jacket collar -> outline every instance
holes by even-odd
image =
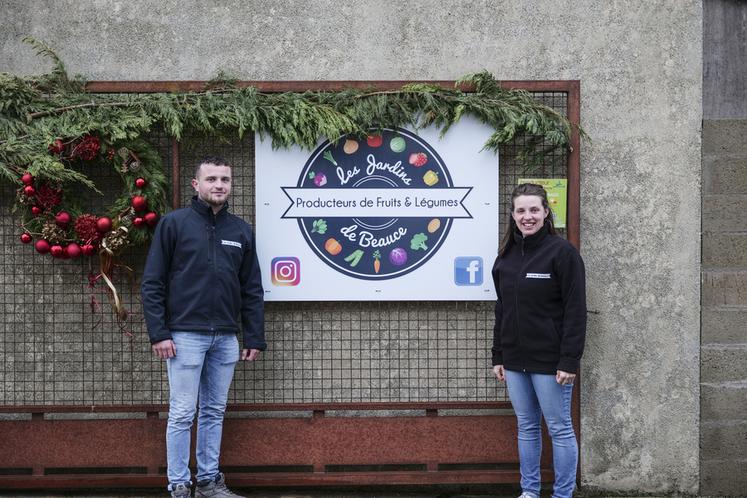
[[[524,237],[514,222],[514,229],[513,234],[514,240],[518,246],[525,248],[529,248],[537,246],[548,234],[548,225],[544,224],[537,232],[527,237]]]
[[[228,211],[228,204],[227,200],[217,214],[214,214],[211,206],[199,199],[197,195],[194,195],[191,200],[191,207],[198,213],[209,220],[217,220],[222,218],[226,216]]]

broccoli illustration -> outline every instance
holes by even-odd
[[[327,224],[325,220],[323,219],[319,219],[313,221],[311,233],[314,233],[325,234],[327,230]]]
[[[410,241],[410,245],[411,249],[416,250],[420,249],[424,250],[425,252],[428,248],[425,243],[428,239],[428,236],[421,232],[414,235]]]

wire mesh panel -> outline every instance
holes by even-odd
[[[504,401],[507,393],[492,377],[490,358],[494,302],[297,302],[266,304],[266,334],[269,347],[259,362],[238,364],[229,400],[234,403],[268,403]],[[111,312],[106,286],[94,277],[99,272],[96,259],[63,261],[37,255],[31,246],[18,243],[19,223],[9,211],[16,191],[6,185],[0,191],[0,238],[3,258],[0,264],[0,302],[4,315],[0,330],[0,405],[114,405],[160,404],[169,401],[164,361],[153,358],[142,317],[138,283],[144,260],[144,250],[128,251],[115,271],[115,281],[130,315],[121,323]],[[234,188],[230,201],[233,212],[254,224],[254,137],[227,144],[210,137],[194,136],[184,138],[180,154],[180,191],[183,206],[194,193],[190,183],[197,160],[206,155],[221,155],[233,165]],[[521,176],[565,178],[568,160],[563,150],[546,157],[544,163],[532,171],[523,171],[517,158],[524,137],[500,150],[500,221],[505,223],[511,190]],[[86,172],[104,190],[104,197],[90,196],[92,212],[122,191],[118,173],[100,169]],[[567,93],[535,93],[537,99],[565,115]],[[172,160],[170,139],[156,132],[149,138],[158,149],[168,172]]]

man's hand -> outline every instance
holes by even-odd
[[[260,350],[256,349],[255,349],[242,349],[241,354],[241,360],[244,361],[254,361],[259,358]]]
[[[172,358],[176,356],[176,347],[172,339],[167,339],[154,343],[152,346],[152,351],[158,358],[163,359],[167,359]]]

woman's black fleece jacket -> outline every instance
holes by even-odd
[[[538,232],[524,238],[515,226],[514,243],[503,256],[497,258],[492,270],[492,274],[498,298],[495,309],[494,341],[492,351],[492,363],[511,370],[554,375],[559,370],[571,373],[577,373],[584,348],[586,325],[585,271],[583,262],[577,250],[566,240],[558,236],[548,234],[548,226],[544,225]]]

